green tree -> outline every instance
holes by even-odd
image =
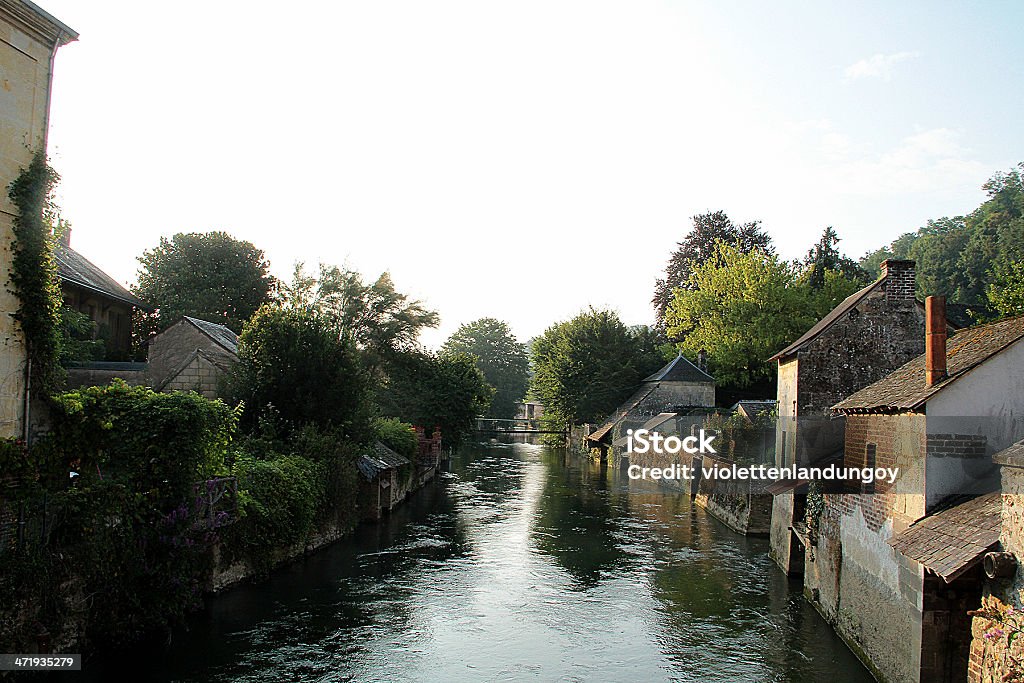
[[[388,361],[385,380],[378,389],[377,402],[382,413],[425,428],[440,427],[445,444],[454,446],[475,427],[475,420],[487,410],[493,391],[476,365],[475,357],[464,353],[444,352],[436,353],[414,350],[393,355]]]
[[[275,284],[263,252],[249,242],[238,240],[223,231],[204,233],[179,233],[168,239],[162,237],[158,246],[143,253],[139,259],[138,284],[132,289],[138,297],[154,308],[154,312],[141,315],[136,329],[143,339],[170,326],[186,315],[223,324],[238,333],[246,321],[269,299]]]
[[[570,320],[553,325],[532,342],[532,362],[535,370],[530,392],[544,404],[546,422],[559,426],[597,421],[610,413],[637,388],[643,378],[665,363],[656,343],[657,337],[645,329],[630,328],[623,324],[614,312],[590,308]]]
[[[832,226],[827,226],[824,231],[818,243],[809,250],[802,264],[807,285],[813,289],[820,290],[826,285],[826,272],[833,271],[839,273],[848,279],[866,284],[870,278],[867,272],[854,261],[840,252],[838,246],[840,239]]]
[[[245,401],[244,423],[251,428],[263,417],[270,415],[280,419],[291,433],[307,425],[314,425],[359,441],[365,440],[369,431],[368,398],[368,380],[352,341],[338,335],[330,321],[312,313],[267,305],[260,309],[244,327],[239,340],[239,359],[232,371],[230,386],[234,399]]]
[[[815,319],[809,311],[808,287],[798,285],[794,267],[780,260],[776,255],[762,250],[744,251],[730,244],[719,241],[714,258],[694,267],[688,288],[678,288],[666,316],[669,334],[682,339],[678,349],[692,358],[703,348],[708,354],[710,371],[720,383],[744,388],[762,378],[770,377],[774,366],[766,360],[812,325]]]
[[[529,382],[529,360],[525,345],[518,342],[507,323],[493,318],[484,318],[462,325],[448,339],[442,347],[443,351],[454,353],[466,353],[474,357],[488,384],[494,388],[494,395],[487,413],[489,417],[508,419],[516,415],[516,404],[525,396]]]
[[[416,348],[418,336],[423,329],[436,327],[439,321],[438,313],[426,308],[423,303],[397,291],[389,274],[385,272],[372,283],[366,283],[357,271],[320,264],[318,277],[305,274],[303,264],[298,263],[291,284],[282,288],[282,302],[286,307],[309,312],[330,321],[340,335],[347,337],[364,352],[369,366],[376,367],[390,355]]]
[[[996,265],[993,270],[993,282],[987,287],[987,299],[989,306],[998,318],[1015,316],[1024,314],[1024,260],[1011,263],[1004,262]]]
[[[665,272],[665,277],[657,280],[652,301],[656,311],[656,319],[658,327],[664,327],[665,315],[676,289],[689,287],[690,277],[695,267],[715,257],[715,243],[722,241],[735,245],[743,252],[757,250],[773,252],[770,236],[761,229],[759,220],[737,225],[722,211],[716,211],[693,216],[693,227],[670,257]]]

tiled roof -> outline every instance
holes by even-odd
[[[885,281],[884,275],[873,283],[850,295],[794,342],[770,358],[769,361],[775,361],[787,356],[793,355],[830,327],[839,319],[860,303],[864,299]]]
[[[1001,523],[1001,497],[999,492],[994,492],[967,501],[923,518],[889,540],[889,545],[905,556],[920,563],[949,583],[975,564],[999,539]]]
[[[72,248],[61,243],[56,243],[54,247],[54,255],[57,265],[59,278],[65,282],[96,292],[105,296],[139,308],[150,309],[142,301],[111,277]]]
[[[183,319],[189,322],[223,348],[236,356],[238,353],[238,338],[236,334],[224,325],[187,316]]]
[[[714,378],[699,368],[680,354],[675,358],[655,373],[643,380],[645,382],[675,381],[690,382],[715,382]]]
[[[357,462],[357,466],[367,479],[372,479],[378,476],[381,472],[411,464],[410,460],[387,447],[382,442],[378,441],[374,443],[372,452],[361,455]]]
[[[1024,337],[1024,315],[993,323],[969,328],[952,335],[947,342],[947,379],[927,387],[925,381],[925,354],[920,355],[884,378],[860,390],[836,405],[833,409],[842,412],[885,412],[917,409],[926,403],[929,398],[960,378],[977,366]]]
[[[741,400],[732,406],[731,410],[736,411],[742,411],[749,419],[754,419],[764,412],[769,412],[775,410],[777,406],[777,400]]]
[[[1024,439],[1015,443],[1003,450],[993,455],[993,461],[1001,465],[1007,465],[1015,467],[1024,467]]]
[[[585,437],[586,441],[599,442],[603,440],[609,432],[648,396],[659,386],[655,383],[653,386],[645,385],[643,386],[613,414],[593,432]]]

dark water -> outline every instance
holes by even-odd
[[[176,632],[170,649],[140,648],[118,660],[86,665],[98,681],[128,675],[132,680],[177,681],[827,681],[837,683],[873,680],[810,606],[767,559],[767,541],[737,536],[678,495],[632,489],[615,471],[541,447],[518,445],[469,449],[453,458],[449,471],[381,525],[362,527],[355,537],[281,570],[261,585],[240,588],[212,600],[186,632]]]

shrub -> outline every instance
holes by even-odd
[[[418,440],[413,425],[403,422],[396,418],[376,418],[372,425],[376,438],[392,450],[408,458],[413,458],[417,453]]]
[[[236,462],[234,471],[239,480],[241,510],[247,525],[245,545],[251,550],[258,550],[290,546],[305,540],[312,529],[317,514],[324,502],[326,494],[322,466],[298,455],[279,455],[267,460],[261,460],[242,456]]]

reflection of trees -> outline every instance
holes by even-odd
[[[538,504],[538,513],[531,533],[536,547],[556,560],[576,581],[579,589],[586,589],[598,584],[603,573],[623,565],[628,557],[615,536],[618,525],[614,519],[622,514],[613,503],[608,487],[607,472],[602,472],[599,465],[585,461],[564,461],[562,451],[550,450],[545,453],[548,474]]]

